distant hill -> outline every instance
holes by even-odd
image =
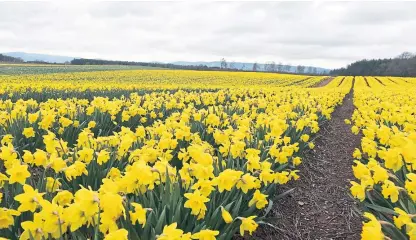
[[[10,52],[6,53],[2,53],[5,55],[17,58],[20,58],[27,62],[28,61],[39,61],[53,63],[62,63],[69,62],[74,59],[74,57],[62,56],[55,55],[41,54],[32,53],[18,52]]]
[[[182,61],[178,61],[176,62],[172,62],[172,64],[186,66],[191,66],[205,65],[208,67],[221,67],[221,62],[219,61],[207,62],[192,62]],[[254,63],[238,62],[228,62],[228,67],[240,70],[252,70],[253,68]],[[297,66],[293,66],[283,65],[287,67],[285,71],[288,72],[292,73],[296,73]],[[318,74],[327,73],[331,70],[330,69],[315,67],[317,71]],[[258,71],[264,71],[264,68],[265,64],[259,64],[258,62]],[[315,68],[311,66],[305,66],[305,73],[308,73],[308,69]]]

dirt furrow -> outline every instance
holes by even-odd
[[[386,86],[381,80],[375,77],[373,78],[378,81],[378,82],[384,86]]]
[[[318,87],[323,87],[330,83],[334,78],[335,77],[328,77],[324,79],[313,86],[313,87],[317,88]]]
[[[345,77],[343,77],[337,87],[340,87],[345,79]]]
[[[366,77],[364,77],[364,79],[366,83],[367,86],[371,88],[371,87]]]
[[[349,239],[354,240],[360,238],[361,218],[354,212],[355,202],[349,195],[350,181],[354,179],[351,168],[352,164],[352,154],[355,148],[360,145],[360,137],[351,133],[350,126],[344,123],[344,119],[350,119],[354,109],[352,99],[353,95],[352,90],[345,98],[342,105],[337,108],[332,115],[332,119],[323,124],[315,140],[315,148],[306,153],[300,168],[300,179],[286,186],[279,187],[277,191],[282,192],[295,188],[291,194],[279,200],[275,200],[273,210],[270,214],[273,218],[273,224],[277,228],[265,227],[257,233],[257,238],[264,239],[306,239]]]

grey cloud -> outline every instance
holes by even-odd
[[[406,2],[393,1],[389,2],[363,2],[365,3],[354,2],[349,4],[350,14],[344,16],[341,23],[349,24],[382,25],[391,23],[396,22],[404,22],[415,19],[416,2]]]
[[[403,51],[416,51],[416,16],[413,12],[416,7],[416,3],[406,2],[253,2],[88,2],[81,4],[74,2],[59,3],[41,2],[20,3],[0,2],[0,52],[15,51],[35,52],[83,57],[94,57],[143,61],[167,61],[188,60],[192,61],[215,60],[224,57],[231,61],[271,61],[313,65],[325,67],[340,67],[352,61],[363,58],[392,57]]]

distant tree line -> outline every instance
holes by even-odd
[[[263,69],[260,69],[260,64],[254,62],[252,69],[245,69],[245,67],[239,68],[236,67],[234,62],[228,63],[224,57],[220,61],[219,67],[209,67],[206,65],[181,65],[169,63],[145,62],[123,61],[105,60],[95,59],[91,59],[77,58],[79,59],[74,59],[69,63],[75,65],[119,65],[136,66],[153,67],[174,69],[197,70],[203,70],[226,71],[250,71],[257,72],[255,71],[272,72],[280,72],[291,73],[291,65],[283,65],[282,63],[268,62],[263,65]],[[317,68],[312,67],[308,67],[307,71],[305,71],[306,67],[304,66],[300,66],[296,67],[296,74],[317,74]]]
[[[40,60],[36,60],[32,61],[26,61],[26,63],[39,64],[59,64],[57,63],[52,63]]]
[[[358,76],[393,76],[412,77],[416,77],[416,54],[405,52],[394,58],[384,59],[360,60],[349,65],[345,68],[335,69],[330,72],[331,75]]]
[[[197,65],[184,65],[168,63],[150,62],[121,61],[111,60],[91,59],[81,58],[76,58],[69,62],[65,62],[65,64],[78,65],[116,65],[137,66],[150,67],[174,69],[197,70],[229,71],[250,71],[255,72],[260,71],[274,73],[272,72],[295,74],[307,74],[312,75],[327,74],[324,72],[318,73],[317,67],[307,67],[299,65],[293,69],[290,64],[276,63],[273,61],[262,64],[255,63],[250,67],[245,65],[245,64],[237,66],[235,62],[227,62],[225,58],[221,58],[219,66],[209,66],[201,64]],[[0,54],[0,62],[19,63],[23,63],[25,62],[22,58],[17,58]],[[51,63],[40,60],[36,60],[32,61],[26,61],[26,63],[41,64],[58,64],[56,63]]]
[[[15,63],[23,63],[24,61],[23,59],[19,58],[17,58],[13,57],[0,54],[0,62]]]
[[[180,65],[168,63],[146,62],[121,61],[108,60],[92,59],[87,59],[82,58],[78,59],[73,59],[70,63],[70,64],[77,65],[119,65],[136,66],[153,67],[164,68],[177,69],[198,70],[222,70],[222,68],[220,67],[209,67],[205,65],[190,65],[188,66],[184,65]]]
[[[288,64],[284,65],[284,64],[280,62],[276,64],[276,62],[272,61],[268,62],[266,62],[261,68],[261,65],[256,62],[252,65],[251,71],[255,72],[259,71],[266,72],[274,73],[273,72],[281,73],[302,74],[319,75],[323,75],[328,73],[326,72],[322,72],[318,73],[318,68],[314,67],[308,67],[301,65],[296,66],[295,70],[293,71],[291,70],[292,66]],[[241,69],[236,68],[234,62],[228,63],[227,62],[223,57],[220,62],[221,69],[241,70],[250,71],[248,68],[247,70],[244,64],[241,68]]]

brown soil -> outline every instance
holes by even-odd
[[[296,81],[293,82],[289,85],[293,86],[291,85],[297,85],[301,84],[301,83],[306,81],[311,78],[313,77],[309,77]]]
[[[389,78],[387,78],[388,80],[396,84],[397,84],[397,82]]]
[[[327,78],[326,78],[321,81],[313,86],[314,87],[323,87],[330,83],[334,78],[335,77],[329,77]]]
[[[361,224],[361,219],[355,212],[356,203],[349,195],[350,181],[354,179],[352,172],[352,154],[355,148],[359,146],[361,137],[351,133],[350,126],[344,123],[344,119],[349,119],[353,113],[354,107],[352,101],[352,90],[345,98],[343,104],[336,109],[331,120],[324,123],[315,140],[315,148],[307,152],[299,169],[301,178],[290,184],[278,187],[278,192],[282,193],[294,187],[295,189],[292,193],[274,202],[273,210],[268,215],[275,220],[270,223],[277,227],[273,228],[268,226],[262,227],[256,232],[254,239],[285,239],[289,240],[300,239],[349,239],[354,240],[360,238]]]
[[[342,84],[345,79],[345,77],[343,77],[338,85],[338,87],[342,85]]]
[[[378,81],[378,82],[384,86],[386,86],[381,80],[375,77],[373,78]]]
[[[366,83],[367,86],[370,87],[371,87],[369,83],[368,82],[367,78],[364,77],[364,79]]]

